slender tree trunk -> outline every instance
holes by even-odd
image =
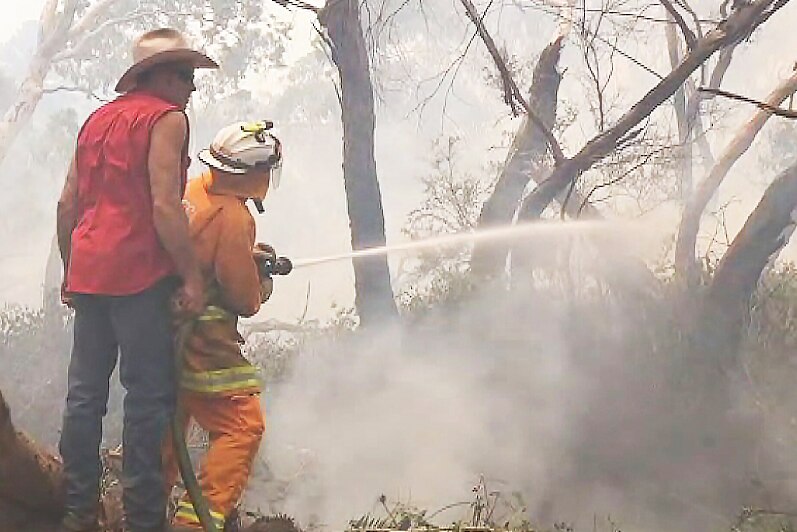
[[[344,147],[343,152],[343,173],[350,221],[353,250],[384,245],[386,241],[383,210],[374,154],[375,117],[373,88],[370,75],[369,61],[360,19],[359,4],[356,0],[337,0],[330,3],[319,12],[319,20],[326,30],[332,45],[332,56],[340,75]],[[386,256],[354,259],[356,297],[355,302],[362,326],[397,316],[397,310],[391,289],[389,268]]]
[[[678,187],[678,193],[681,200],[686,201],[691,194],[692,186],[692,159],[691,126],[687,111],[686,84],[682,84],[674,93],[673,101],[676,118],[678,137],[677,159],[679,164]],[[671,68],[676,68],[682,59],[682,51],[681,46],[672,16],[668,13],[667,19],[669,23],[665,25],[665,32]]]
[[[734,44],[748,35],[779,9],[786,5],[789,1],[769,0],[757,0],[747,4],[743,4],[717,27],[697,42],[694,48],[687,53],[682,62],[621,117],[617,124],[593,138],[572,158],[566,159],[556,166],[547,179],[525,198],[519,214],[521,219],[536,219],[557,195],[568,188],[573,181],[616,148],[618,144],[645,118],[674,93],[688,78],[694,71],[719,49]]]
[[[29,121],[44,93],[44,81],[50,69],[54,56],[63,49],[69,38],[69,31],[73,23],[78,2],[74,0],[66,0],[62,12],[57,12],[58,2],[54,0],[48,0],[43,9],[40,24],[38,45],[25,77],[20,86],[16,101],[10,105],[0,121],[0,163],[2,162],[19,133]]]
[[[697,282],[698,271],[695,259],[697,237],[701,217],[708,203],[731,168],[748,149],[771,115],[768,111],[758,110],[745,126],[740,129],[721,155],[707,176],[698,186],[695,193],[685,207],[677,235],[675,253],[675,262],[676,272],[692,286]],[[766,102],[774,106],[780,105],[784,100],[797,91],[797,70],[789,78],[785,80],[767,97]]]

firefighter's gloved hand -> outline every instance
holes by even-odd
[[[262,243],[256,243],[253,249],[253,256],[258,266],[258,270],[260,277],[260,281],[261,303],[267,301],[270,297],[273,291],[273,282],[272,277],[265,272],[264,264],[269,261],[273,264],[277,258],[276,252],[272,246]]]
[[[273,262],[277,257],[275,249],[271,246],[267,244],[263,243],[256,243],[253,249],[253,254],[256,261],[271,259]]]

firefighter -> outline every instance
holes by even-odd
[[[209,172],[189,182],[183,202],[189,219],[190,236],[204,276],[209,305],[197,320],[185,344],[178,403],[185,416],[186,428],[191,418],[209,433],[210,443],[198,476],[199,485],[209,505],[214,522],[220,531],[244,491],[265,427],[264,415],[260,403],[260,383],[257,370],[241,353],[243,340],[237,329],[238,316],[253,316],[272,293],[271,277],[259,275],[257,261],[274,254],[271,247],[255,243],[255,222],[245,203],[251,198],[259,211],[271,184],[276,185],[281,158],[279,141],[267,132],[265,123],[236,123],[220,130],[209,148],[199,153],[199,159],[209,167]],[[179,502],[173,521],[176,530],[201,530],[198,515],[187,496]],[[169,440],[164,445],[165,485],[170,494],[177,474],[177,463]]]

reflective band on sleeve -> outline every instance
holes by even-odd
[[[193,523],[200,523],[199,519],[193,506],[190,501],[179,501],[177,511],[175,514],[175,519],[178,519],[184,522]],[[212,517],[217,530],[223,530],[225,518],[221,513],[210,510],[211,517]]]
[[[220,307],[211,305],[206,307],[205,312],[196,319],[199,321],[215,321],[234,320],[235,316],[231,313]]]
[[[182,388],[195,392],[206,393],[214,393],[255,388],[259,389],[261,385],[258,368],[250,365],[225,369],[200,372],[192,372],[184,371],[181,377],[180,384]]]

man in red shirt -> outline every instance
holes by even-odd
[[[161,444],[174,409],[176,391],[171,303],[190,313],[201,313],[205,304],[203,278],[189,239],[187,219],[181,204],[189,161],[187,153],[189,130],[184,109],[194,89],[193,76],[195,68],[218,68],[217,64],[202,53],[191,49],[186,38],[177,30],[165,28],[148,32],[136,39],[133,48],[133,63],[115,87],[123,95],[94,111],[79,132],[75,153],[58,206],[58,238],[64,270],[63,301],[75,308],[74,337],[68,377],[68,390],[60,447],[64,463],[66,514],[61,527],[66,531],[97,531],[101,467],[99,457],[103,417],[106,411],[110,377],[119,358],[121,383],[125,387],[123,443],[123,501],[128,532],[153,532],[163,530],[167,503],[162,487]]]

